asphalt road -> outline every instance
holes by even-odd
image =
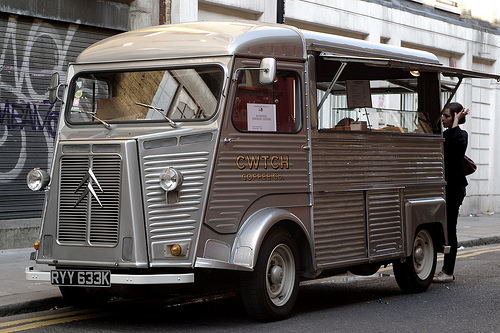
[[[465,249],[459,252],[456,272],[457,280],[449,284],[432,284],[427,293],[408,295],[401,293],[389,268],[374,277],[356,279],[340,278],[302,285],[294,312],[288,320],[265,324],[252,321],[247,316],[239,299],[235,296],[206,302],[201,298],[178,301],[152,301],[148,300],[113,302],[101,309],[82,309],[68,308],[0,318],[0,333],[17,331],[44,332],[151,332],[160,331],[183,332],[392,332],[499,332],[500,322],[500,244]]]

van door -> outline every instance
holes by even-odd
[[[224,233],[236,233],[243,218],[262,208],[269,207],[277,207],[289,209],[305,222],[309,219],[309,146],[304,114],[303,81],[303,64],[278,62],[277,76],[273,84],[264,86],[259,83],[258,60],[242,59],[236,60],[235,68],[239,68],[237,81],[233,80],[222,127],[217,157],[205,223],[217,232]]]

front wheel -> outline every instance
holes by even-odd
[[[298,292],[299,276],[299,263],[298,250],[292,237],[285,229],[278,229],[271,232],[265,239],[259,253],[256,265],[252,273],[243,273],[241,280],[241,292],[244,304],[247,311],[250,316],[255,319],[264,322],[283,319],[288,316],[292,309],[296,300]]]
[[[393,269],[396,280],[401,290],[407,293],[418,293],[427,290],[432,281],[435,271],[437,259],[437,252],[436,252],[432,237],[429,231],[425,229],[421,229],[415,237],[413,245],[412,254],[404,263],[396,262],[393,265]]]

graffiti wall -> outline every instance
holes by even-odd
[[[60,104],[53,105],[48,102],[48,89],[52,73],[59,72],[64,80],[68,63],[74,60],[83,49],[97,41],[116,33],[112,31],[27,17],[0,13],[0,219],[32,218],[40,216],[45,193],[36,193],[29,190],[26,185],[26,175],[30,169],[37,167],[48,171],[51,164],[54,140],[57,133],[57,127],[60,109]]]

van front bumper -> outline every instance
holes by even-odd
[[[194,273],[176,274],[145,274],[141,275],[125,274],[119,274],[111,273],[110,280],[111,285],[117,284],[124,285],[147,285],[170,284],[181,284],[194,283]],[[30,281],[45,282],[51,282],[51,271],[36,270],[34,266],[29,267],[26,267],[25,272],[26,280]]]

